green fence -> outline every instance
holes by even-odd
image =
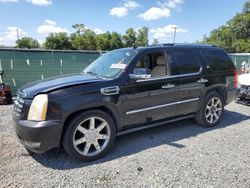
[[[236,53],[234,54],[229,54],[235,65],[238,71],[239,71],[240,68],[243,62],[250,64],[250,53]]]
[[[35,80],[39,80],[47,78],[53,76],[61,74],[76,73],[80,73],[87,65],[100,56],[101,52],[95,51],[77,51],[41,50],[31,50],[9,49],[0,49],[0,66],[5,73],[4,81],[10,84],[12,89],[13,94],[15,95],[18,88],[24,84],[31,82]]]
[[[45,50],[33,50],[11,49],[0,49],[0,69],[4,70],[6,74],[4,78],[5,82],[10,84],[12,89],[12,93],[15,95],[18,88],[24,84],[37,80],[41,80],[49,77],[61,74],[76,73],[81,72],[87,65],[100,56],[102,52],[96,51],[77,51]],[[250,54],[230,54],[230,56],[234,62],[238,70],[243,62],[250,63]]]

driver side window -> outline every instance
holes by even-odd
[[[163,77],[167,76],[167,65],[165,57],[163,52],[155,52],[143,56],[136,65],[134,69],[133,73],[137,75],[147,75],[144,79],[150,78],[154,78]]]

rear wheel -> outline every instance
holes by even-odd
[[[74,159],[83,161],[87,161],[94,160],[100,157],[108,152],[111,148],[114,142],[116,134],[115,125],[111,117],[107,113],[97,110],[94,110],[86,112],[80,114],[71,120],[67,126],[66,130],[64,134],[63,142],[63,146],[68,155]]]
[[[209,93],[208,93],[201,108],[201,109],[196,116],[196,122],[204,126],[205,127],[212,127],[218,124],[221,118],[224,108],[223,100],[221,95],[216,92],[211,92]]]

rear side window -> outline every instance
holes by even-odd
[[[171,64],[171,67],[172,75],[179,75],[184,74],[195,73],[199,72],[200,68],[201,68],[201,64],[199,59],[192,50],[176,50],[172,52],[174,63]]]
[[[223,50],[219,50],[207,49],[209,50],[204,50],[202,51],[203,55],[206,59],[207,60],[209,65],[212,70],[230,70],[234,69],[234,66],[231,60],[226,54]]]

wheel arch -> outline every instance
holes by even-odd
[[[115,124],[116,130],[116,131],[119,130],[120,125],[120,121],[117,115],[117,112],[112,107],[105,105],[100,105],[98,106],[94,106],[81,109],[74,111],[68,115],[65,119],[63,125],[63,127],[61,139],[62,142],[63,135],[67,126],[68,123],[75,117],[84,112],[92,110],[98,110],[102,111],[106,113],[111,117]]]
[[[227,99],[227,90],[225,86],[223,85],[217,85],[212,87],[211,87],[207,89],[205,94],[204,97],[209,93],[212,92],[216,92],[222,96],[223,98],[223,102],[225,106]]]

